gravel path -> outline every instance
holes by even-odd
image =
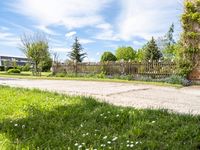
[[[129,106],[137,108],[150,108],[154,109],[163,108],[180,113],[200,114],[200,86],[189,87],[178,89],[170,87],[164,87],[149,85],[126,83],[101,82],[89,81],[78,81],[56,80],[34,80],[16,79],[0,78],[0,85],[7,85],[15,87],[38,88],[43,90],[54,91],[61,93],[66,93],[72,95],[77,95],[92,96],[100,99],[112,104],[116,105],[125,106]]]

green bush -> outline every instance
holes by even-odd
[[[169,77],[165,79],[164,78],[164,82],[172,84],[180,84],[184,86],[188,86],[192,83],[190,81],[185,78],[181,76],[175,75],[173,75]]]
[[[29,71],[30,71],[31,67],[30,68],[30,64],[26,64],[26,65],[22,67],[22,71],[26,71],[24,72]]]
[[[18,69],[9,69],[7,72],[7,73],[12,74],[12,73],[19,74],[22,72]]]
[[[5,71],[5,67],[4,66],[0,66],[0,71]]]

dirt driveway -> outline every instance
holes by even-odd
[[[55,91],[61,93],[66,93],[72,95],[81,95],[92,96],[113,104],[123,106],[129,106],[137,108],[153,108],[151,109],[163,108],[171,110],[177,112],[181,113],[200,114],[200,86],[189,87],[178,89],[170,87],[164,87],[149,85],[126,83],[101,82],[89,81],[79,81],[57,80],[36,80],[16,79],[0,78],[0,85],[7,85],[16,87],[35,88],[51,91]]]

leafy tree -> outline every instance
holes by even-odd
[[[184,12],[182,16],[182,24],[183,30],[181,42],[182,44],[182,49],[180,49],[179,54],[180,56],[179,65],[180,71],[179,69],[179,74],[183,76],[188,77],[191,71],[199,65],[200,65],[200,31],[200,0],[185,0],[184,7]]]
[[[147,44],[145,50],[144,59],[147,61],[158,61],[162,56],[162,55],[159,49],[158,48],[158,47],[154,38],[152,36],[152,38]]]
[[[104,52],[101,57],[101,62],[110,61],[116,61],[117,60],[116,56],[112,53],[108,51],[106,52]]]
[[[126,61],[133,60],[135,60],[136,56],[136,51],[133,51],[135,50],[131,47],[120,47],[116,50],[116,54],[117,60],[122,60],[122,59]]]
[[[146,43],[140,50],[139,48],[136,54],[136,60],[140,62],[144,61],[145,51],[146,47]]]
[[[77,37],[76,36],[75,41],[72,46],[72,50],[71,53],[70,51],[68,55],[69,57],[72,61],[81,62],[83,61],[87,54],[86,53],[82,53],[83,49],[80,43],[79,42]]]
[[[21,44],[21,49],[27,57],[28,58],[30,59],[34,66],[33,75],[40,75],[42,66],[43,66],[44,62],[48,60],[50,57],[49,48],[47,40],[45,35],[43,34],[36,33],[32,35],[25,35],[21,37],[21,41],[22,45]]]
[[[177,55],[176,55],[177,53],[176,52],[177,48],[176,50],[176,44],[177,44],[174,39],[174,24],[172,24],[169,29],[167,33],[162,37],[159,37],[156,41],[157,44],[159,49],[162,53],[165,60],[169,60],[176,59]]]

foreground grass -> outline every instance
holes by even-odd
[[[48,80],[72,80],[85,81],[89,81],[106,82],[117,82],[126,83],[141,84],[145,84],[161,86],[166,86],[179,88],[183,87],[182,85],[178,84],[172,84],[160,82],[153,82],[137,81],[117,79],[100,78],[88,77],[58,77],[48,76],[52,73],[48,72],[42,72],[42,76],[32,76],[31,72],[23,72],[20,74],[8,74],[5,72],[0,72],[0,77],[12,78],[27,79],[36,79],[41,80],[39,79]]]
[[[131,108],[116,107],[105,103],[101,103],[91,98],[81,97],[71,97],[48,92],[43,92],[36,90],[19,89],[0,86],[0,149],[87,149],[91,150],[96,149],[161,149],[182,149],[180,150],[196,149],[200,148],[200,116],[196,116],[171,114],[164,110],[160,110],[156,111],[152,110],[139,110]]]

